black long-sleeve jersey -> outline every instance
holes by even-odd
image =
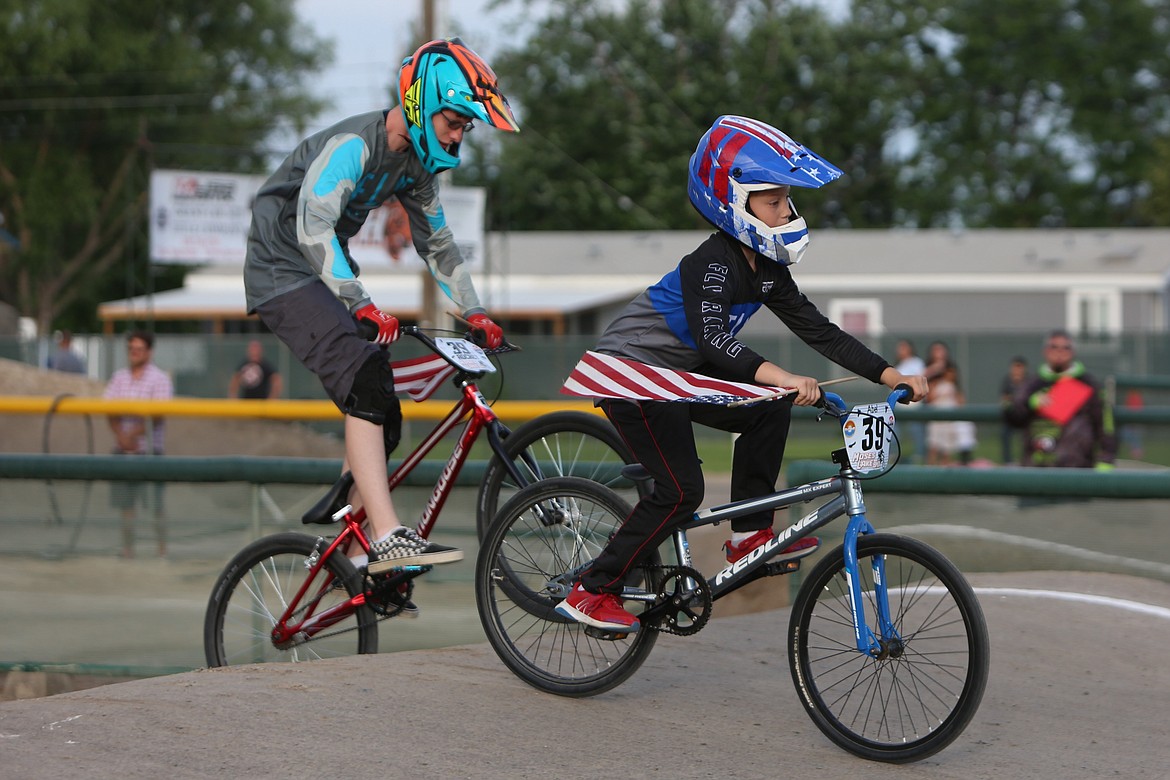
[[[888,362],[826,318],[799,290],[788,268],[758,254],[754,272],[735,239],[718,231],[682,260],[677,267],[634,299],[602,334],[596,350],[662,367],[704,373],[736,381],[752,382],[764,359],[735,336],[761,306],[770,309],[791,331],[818,352],[848,370],[877,383]]]

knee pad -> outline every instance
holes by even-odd
[[[394,393],[393,372],[386,354],[380,351],[368,359],[358,370],[346,400],[345,414],[369,421],[381,426],[387,455],[396,448],[401,439],[402,412],[399,400]]]

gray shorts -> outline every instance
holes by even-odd
[[[321,382],[330,398],[342,412],[347,412],[347,401],[356,373],[371,356],[385,353],[380,348],[357,334],[355,321],[345,305],[333,293],[323,281],[315,280],[308,284],[278,296],[258,306],[256,310],[262,321]]]

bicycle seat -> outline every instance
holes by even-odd
[[[302,516],[302,524],[332,524],[334,514],[348,503],[348,497],[353,484],[352,472],[346,471],[322,498]]]

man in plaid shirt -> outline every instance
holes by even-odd
[[[169,375],[151,362],[154,338],[151,332],[135,331],[128,335],[128,366],[115,372],[111,378],[104,393],[105,398],[118,399],[166,400],[173,397],[173,386]],[[131,415],[109,415],[108,421],[115,438],[114,454],[131,455],[164,454],[165,423],[162,417],[153,417],[148,425],[146,417]],[[111,487],[111,504],[122,511],[122,557],[134,557],[134,528],[137,504],[146,502],[145,482],[112,482]],[[163,499],[164,484],[156,481],[153,485],[153,509],[160,557],[167,553]]]

